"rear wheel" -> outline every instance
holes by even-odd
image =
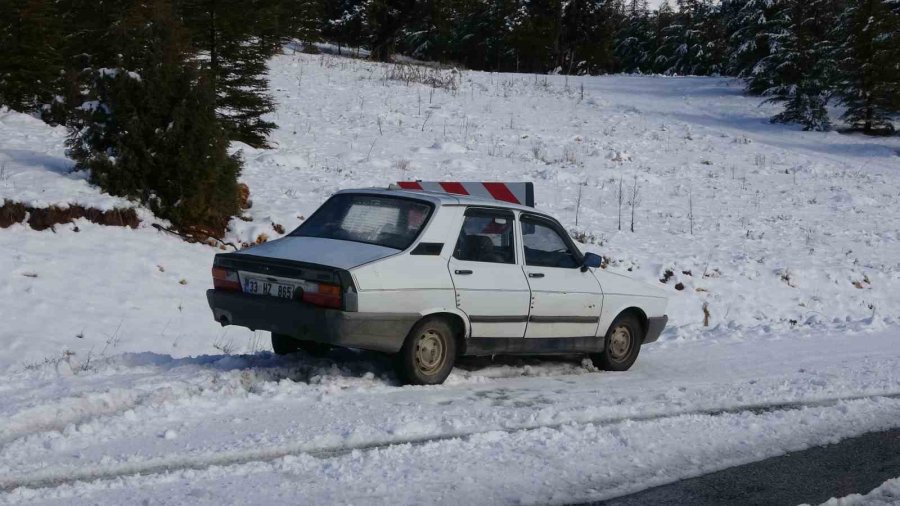
[[[443,318],[432,317],[424,319],[415,325],[406,339],[402,348],[395,358],[399,375],[406,384],[431,385],[443,383],[453,368],[456,357],[456,341],[453,329]]]
[[[613,371],[627,371],[637,359],[644,336],[642,327],[638,319],[634,315],[627,314],[618,317],[611,325],[605,337],[604,351],[591,355],[592,362],[598,369]]]
[[[272,347],[275,354],[280,355],[285,355],[299,351],[303,351],[314,356],[322,356],[330,350],[330,346],[326,344],[312,341],[300,340],[294,338],[288,335],[282,334],[272,333]]]

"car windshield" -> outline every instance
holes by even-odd
[[[368,243],[403,250],[410,246],[427,222],[434,207],[430,204],[415,200],[382,196],[355,194],[338,194],[329,199],[307,220],[289,235],[294,236],[315,237]]]

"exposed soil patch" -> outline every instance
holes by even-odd
[[[36,230],[45,230],[59,224],[69,223],[77,219],[83,218],[97,224],[112,226],[127,226],[134,229],[139,225],[140,221],[135,210],[130,208],[104,211],[94,208],[88,208],[78,205],[70,205],[65,208],[54,206],[39,208],[29,206],[16,202],[5,200],[0,208],[0,228],[7,228],[16,223],[27,222],[30,227]]]
[[[25,220],[27,213],[26,207],[22,204],[9,201],[4,201],[4,205],[0,209],[0,228],[7,228],[15,223],[19,223]]]

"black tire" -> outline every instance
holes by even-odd
[[[594,365],[601,370],[614,371],[627,371],[637,359],[644,336],[643,328],[636,316],[629,314],[625,314],[616,318],[609,328],[605,337],[603,352],[592,354],[590,357]]]
[[[401,379],[406,384],[421,385],[434,385],[443,383],[452,370],[455,363],[457,352],[457,345],[455,332],[453,328],[444,318],[436,317],[427,317],[416,324],[409,333],[399,353],[395,356],[397,371]]]
[[[313,356],[321,356],[327,353],[331,347],[326,344],[312,341],[300,340],[294,338],[288,335],[282,334],[272,333],[272,347],[275,354],[280,355],[287,355],[301,350]]]
[[[300,342],[297,340],[287,335],[274,333],[271,334],[272,349],[276,355],[285,355],[296,352],[300,349],[299,346]]]
[[[309,341],[303,340],[298,342],[298,348],[308,354],[317,357],[325,356],[332,348],[330,345],[314,341]]]

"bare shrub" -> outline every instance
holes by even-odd
[[[578,154],[578,150],[577,146],[571,144],[567,144],[563,149],[563,158],[566,163],[573,165],[577,165],[579,161]]]
[[[635,215],[635,211],[636,207],[640,204],[639,193],[639,189],[637,176],[635,176],[632,190],[631,197],[628,202],[631,207],[631,222],[630,231],[634,233]]]
[[[385,74],[385,79],[405,82],[406,84],[415,83],[423,84],[435,88],[439,88],[454,91],[459,88],[460,74],[458,70],[454,68],[448,69],[431,67],[406,63],[397,63],[387,66]]]
[[[602,246],[606,243],[602,236],[599,237],[593,233],[592,233],[574,228],[570,228],[568,231],[571,238],[576,241],[585,244],[592,244]]]
[[[393,162],[393,168],[398,169],[396,170],[406,171],[410,169],[411,161],[407,159],[400,159]]]
[[[541,161],[545,163],[550,163],[547,157],[547,153],[544,144],[539,140],[532,142],[531,151],[532,155],[535,160]]]

